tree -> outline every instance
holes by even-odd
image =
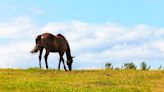
[[[161,70],[162,69],[162,65],[160,65],[158,69],[159,70]]]
[[[142,62],[141,62],[140,66],[141,64],[141,70],[149,70],[150,69],[150,65],[149,67],[144,61]]]
[[[106,63],[105,65],[105,69],[112,69],[113,68],[111,63]]]
[[[134,71],[137,67],[133,64],[135,63],[130,62],[132,63],[125,63],[124,66],[125,69],[134,69]]]

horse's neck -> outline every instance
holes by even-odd
[[[66,54],[67,58],[71,58],[72,56],[71,57],[71,52],[68,44],[68,50],[67,48]]]

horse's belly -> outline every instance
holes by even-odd
[[[51,52],[59,52],[59,50],[53,50],[55,49],[51,50],[49,51]]]

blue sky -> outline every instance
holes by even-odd
[[[44,24],[51,21],[66,21],[79,20],[89,22],[98,23],[111,22],[118,23],[126,25],[131,26],[138,24],[146,24],[154,26],[163,26],[163,15],[164,17],[163,9],[163,5],[164,1],[160,0],[134,0],[136,1],[128,0],[78,0],[68,0],[70,1],[62,0],[46,0],[48,1],[42,0],[30,0],[26,1],[14,0],[1,0],[0,3],[2,12],[1,16],[1,20],[3,20],[19,16],[30,16],[39,24]],[[40,14],[35,14],[29,9],[35,9],[43,13],[39,15]]]
[[[72,53],[77,57],[75,60],[74,67],[77,69],[92,68],[102,68],[106,62],[110,62],[114,64],[114,66],[120,67],[123,63],[128,62],[133,62],[139,66],[140,61],[145,61],[149,63],[153,68],[157,68],[160,64],[164,66],[163,60],[164,50],[163,48],[164,44],[164,17],[163,19],[164,13],[163,11],[164,7],[164,1],[160,0],[106,0],[45,0],[30,0],[26,1],[20,0],[0,0],[0,10],[1,14],[0,19],[0,47],[1,51],[0,54],[2,57],[2,63],[0,66],[5,68],[9,67],[13,68],[17,67],[20,68],[37,67],[38,64],[37,55],[32,55],[28,53],[34,45],[34,40],[37,35],[46,32],[50,32],[54,34],[61,33],[65,35],[68,39],[73,48]],[[53,62],[54,60],[58,61],[58,56],[56,54],[55,56],[51,55],[49,61],[52,68],[57,68],[58,62]],[[18,47],[20,48],[18,50],[13,48]],[[17,46],[14,44],[17,43]]]

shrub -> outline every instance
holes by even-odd
[[[113,68],[111,63],[106,63],[105,65],[105,69],[112,69]]]
[[[149,67],[145,62],[141,62],[141,70],[149,70],[150,69],[150,65]]]
[[[135,63],[130,62],[132,63],[125,63],[124,65],[124,69],[134,69],[134,71],[137,67],[133,64]]]
[[[158,69],[159,70],[163,69],[162,68],[161,64]]]

